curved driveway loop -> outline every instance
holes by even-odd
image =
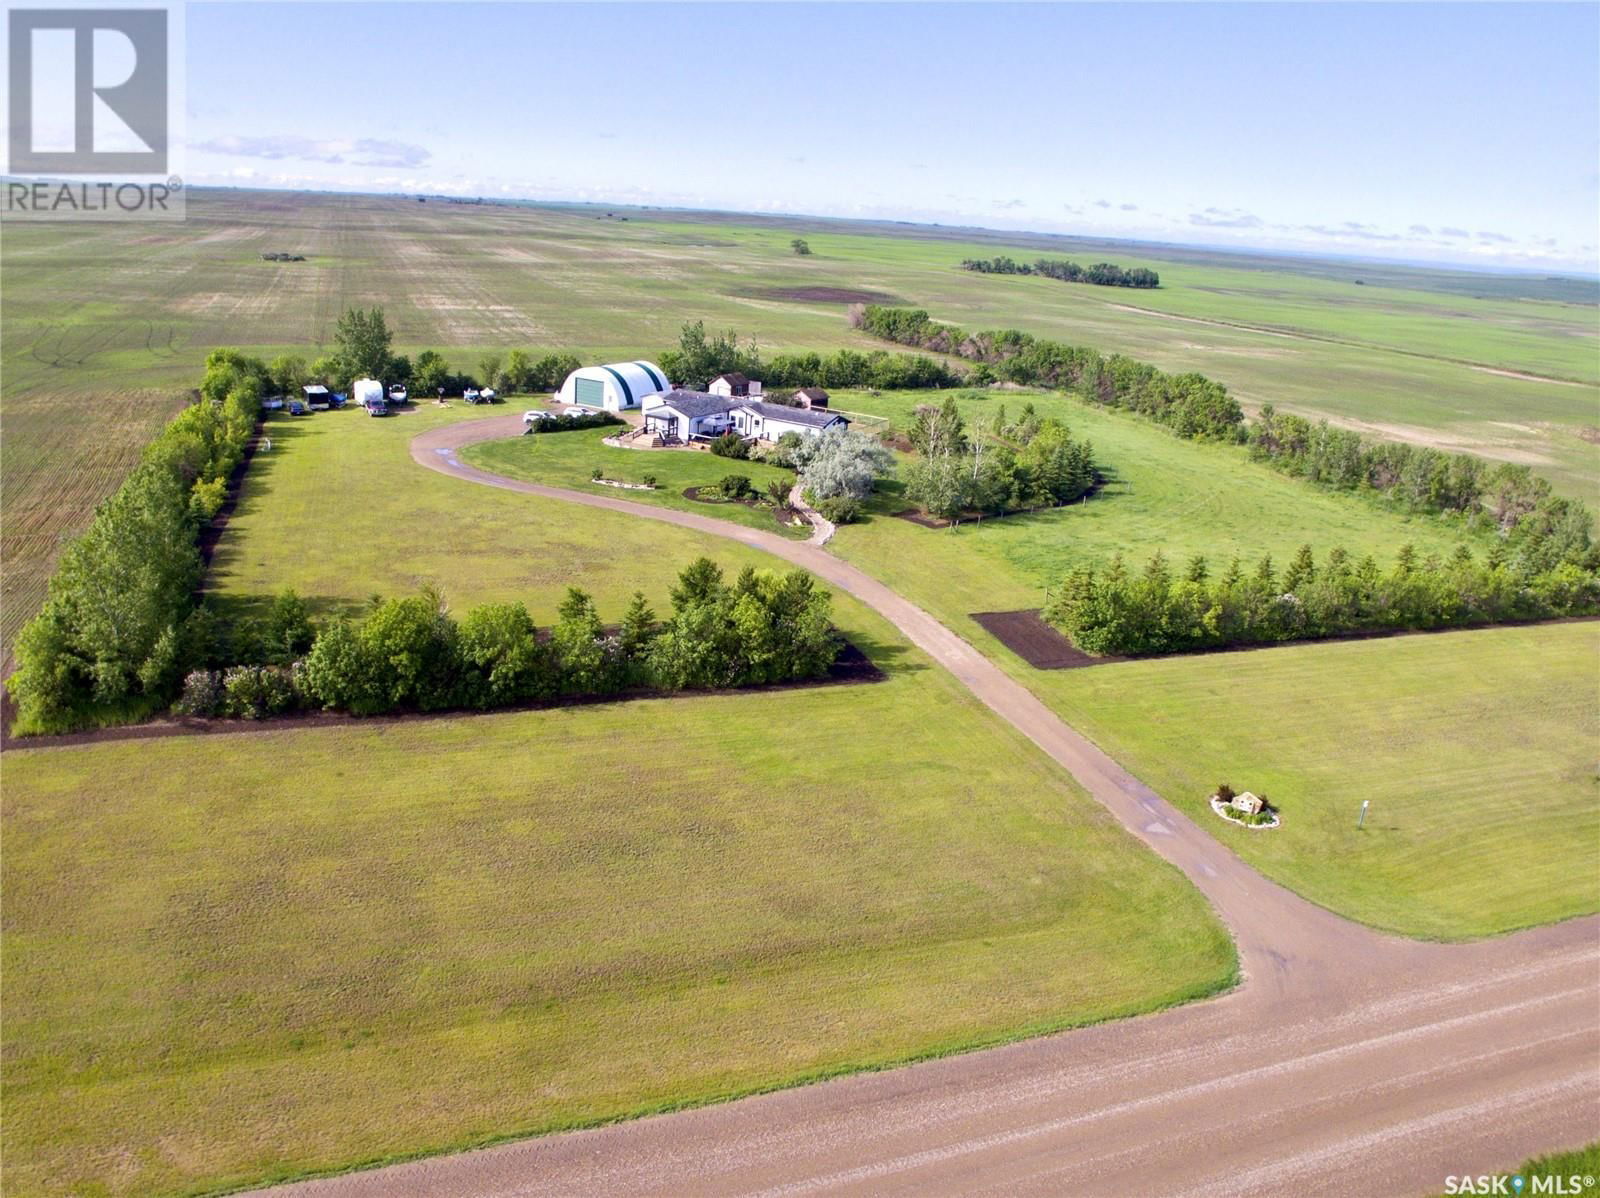
[[[797,564],[870,606],[1063,767],[1132,834],[1183,872],[1213,905],[1237,941],[1245,981],[1227,996],[1163,1012],[874,1074],[858,1075],[724,1104],[300,1184],[307,1195],[890,1194],[1216,1195],[1440,1193],[1447,1175],[1494,1172],[1540,1152],[1600,1138],[1600,918],[1590,917],[1480,943],[1447,947],[1387,936],[1335,916],[1265,879],[1148,789],[960,637],[893,591],[819,547],[704,516],[508,479],[461,463],[460,446],[517,434],[521,421],[512,415],[430,429],[411,443],[415,462],[466,481],[653,519],[734,540]]]

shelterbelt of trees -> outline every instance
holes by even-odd
[[[474,606],[458,623],[435,590],[381,602],[359,621],[337,620],[317,630],[292,592],[280,596],[258,629],[238,629],[212,646],[212,656],[186,675],[175,709],[184,714],[258,719],[313,708],[370,715],[399,710],[487,709],[545,699],[752,686],[823,677],[837,656],[840,643],[831,621],[831,598],[801,569],[781,574],[747,568],[729,585],[714,562],[701,557],[684,569],[671,593],[671,616],[659,621],[642,593],[636,593],[619,626],[607,628],[589,594],[570,587],[552,628],[540,631],[521,602]]]
[[[1463,545],[1448,561],[1434,558],[1418,561],[1410,546],[1403,547],[1391,567],[1384,571],[1370,555],[1354,561],[1343,549],[1333,549],[1319,567],[1310,546],[1303,546],[1281,576],[1266,555],[1247,573],[1236,557],[1220,577],[1212,578],[1204,557],[1194,558],[1176,575],[1162,553],[1153,554],[1141,573],[1130,572],[1119,558],[1101,572],[1084,566],[1069,573],[1046,606],[1044,617],[1064,631],[1078,647],[1095,654],[1150,655],[1376,632],[1446,628],[1600,614],[1600,581],[1593,570],[1567,560],[1541,571],[1520,567],[1503,541],[1481,562]]]
[[[18,666],[8,684],[18,707],[17,732],[57,731],[105,720],[137,718],[169,702],[191,646],[188,641],[202,565],[196,537],[223,504],[228,478],[241,459],[255,429],[270,377],[265,363],[230,350],[217,350],[207,358],[198,401],[168,423],[115,494],[101,504],[87,530],[67,547],[50,582],[44,608],[21,630],[16,647]]]
[[[1238,441],[1244,438],[1244,414],[1223,385],[1194,372],[1172,376],[1150,365],[1122,355],[1104,356],[1092,349],[1038,338],[1013,329],[970,333],[957,326],[933,321],[925,310],[854,304],[847,315],[852,326],[889,341],[961,358],[977,364],[964,381],[974,385],[997,381],[1077,390],[1099,405],[1132,410],[1169,427],[1176,434],[1184,438]]]
[[[768,401],[785,402],[781,389],[814,386],[833,388],[875,387],[881,389],[932,389],[958,386],[964,379],[939,360],[922,355],[893,354],[883,351],[865,353],[845,348],[825,356],[814,353],[779,354],[764,362],[754,341],[741,342],[735,331],[707,335],[703,321],[683,325],[678,346],[661,352],[656,360],[668,377],[688,389],[702,390],[715,378],[724,373],[739,373],[762,380]]]
[[[272,377],[267,364],[230,349],[209,355],[198,401],[168,423],[117,492],[99,508],[88,529],[65,550],[41,612],[20,632],[10,690],[18,706],[15,734],[57,732],[145,718],[179,700],[180,711],[261,716],[316,706],[367,714],[399,708],[486,707],[545,697],[608,694],[631,688],[678,690],[800,680],[824,675],[840,647],[830,619],[831,601],[803,571],[778,576],[746,571],[730,587],[712,562],[701,560],[687,568],[672,595],[673,616],[659,623],[639,595],[616,635],[605,633],[589,596],[572,591],[547,642],[538,636],[526,612],[514,604],[472,609],[458,627],[435,594],[389,601],[358,623],[314,627],[300,598],[285,593],[260,620],[229,622],[197,597],[204,569],[197,538],[224,502],[229,477],[242,460]]]
[[[1160,287],[1158,272],[1143,268],[1126,269],[1111,263],[1096,263],[1086,268],[1067,260],[1039,259],[1032,263],[1018,262],[1004,255],[989,259],[963,259],[961,269],[982,273],[1021,275],[1038,275],[1068,282],[1147,289]]]
[[[1516,568],[1526,574],[1542,573],[1565,561],[1592,572],[1600,563],[1592,538],[1593,515],[1582,502],[1553,495],[1550,485],[1526,466],[1504,463],[1492,467],[1476,456],[1393,442],[1370,441],[1355,433],[1263,407],[1255,422],[1247,422],[1238,404],[1221,384],[1194,372],[1173,376],[1134,359],[1038,338],[1013,329],[974,333],[930,319],[925,310],[856,304],[849,311],[849,323],[883,339],[977,362],[967,383],[1001,381],[1065,389],[1101,406],[1129,410],[1162,424],[1181,437],[1247,443],[1252,455],[1285,473],[1325,487],[1379,496],[1408,512],[1428,512],[1459,516],[1475,531],[1493,527],[1505,538]]]

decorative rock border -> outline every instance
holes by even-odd
[[[1235,826],[1249,830],[1266,830],[1276,828],[1282,824],[1278,812],[1274,810],[1270,816],[1270,822],[1253,824],[1236,818],[1228,813],[1228,804],[1224,803],[1214,795],[1209,800],[1211,809],[1218,817]]]
[[[589,479],[592,484],[607,486],[622,489],[651,491],[659,488],[649,484],[628,482],[619,480],[599,479]]]

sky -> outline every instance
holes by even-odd
[[[980,225],[995,228],[1495,266],[1600,270],[1600,4],[810,4],[192,3],[187,13],[187,178],[198,183],[591,201]]]

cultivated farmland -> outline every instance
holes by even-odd
[[[875,685],[626,703],[550,711],[14,751],[5,760],[6,1193],[176,1191],[248,1182],[601,1120],[1148,1009],[1226,986],[1234,970],[1232,947],[1196,892],[1126,835],[1036,750],[877,622],[844,604],[844,620],[892,675]],[[625,570],[634,521],[550,504],[527,510],[586,525],[590,556]],[[543,524],[521,542],[536,555]],[[368,583],[353,564],[350,593]]]
[[[600,220],[592,209],[434,204],[371,197],[195,191],[183,226],[19,226],[9,230],[0,257],[6,281],[0,316],[0,367],[4,367],[3,586],[0,646],[38,606],[59,535],[81,528],[96,501],[113,489],[159,422],[186,400],[205,354],[219,344],[313,356],[327,345],[337,313],[347,304],[384,303],[402,349],[444,348],[465,367],[483,350],[560,347],[592,357],[631,356],[671,344],[685,319],[742,330],[768,348],[873,347],[840,319],[845,296],[910,302],[971,327],[1008,326],[1143,357],[1169,370],[1198,369],[1224,381],[1244,400],[1330,416],[1384,435],[1455,446],[1536,465],[1569,492],[1595,498],[1598,483],[1590,436],[1599,399],[1594,298],[1580,285],[1373,266],[1358,287],[1348,265],[1162,251],[1167,257],[1130,255],[1126,246],[819,222],[805,228],[814,254],[797,259],[788,248],[790,223],[636,211],[628,222]],[[1062,285],[1049,279],[975,275],[955,268],[961,257],[1045,251],[1113,255],[1126,265],[1158,267],[1165,286],[1154,293]],[[308,256],[305,262],[263,263],[260,251],[287,248]],[[1553,382],[1487,373],[1485,368],[1569,380]]]

